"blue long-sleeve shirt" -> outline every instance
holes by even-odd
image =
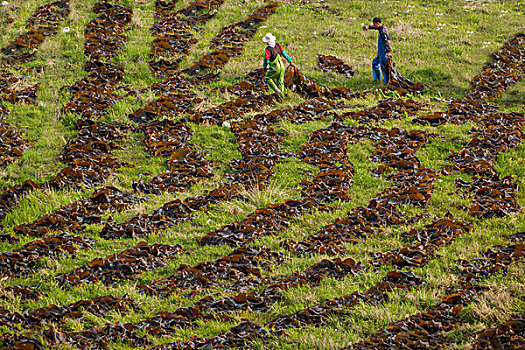
[[[373,25],[368,25],[368,29],[378,30],[379,34],[379,39],[382,43],[384,47],[386,53],[387,53],[391,52],[390,37],[388,33],[388,31],[385,25],[384,24],[380,26],[382,27],[377,28]]]

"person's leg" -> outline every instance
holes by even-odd
[[[387,65],[387,57],[385,56],[383,57],[381,57],[379,61],[380,61],[380,68],[383,75],[383,79],[385,84],[388,84],[389,80],[389,76],[388,78],[386,63]]]
[[[277,84],[276,84],[280,91],[281,91],[281,95],[284,95],[285,90],[285,86],[284,82],[286,70],[283,66],[283,69],[281,69],[278,75]]]
[[[273,74],[267,74],[271,72],[269,70],[265,76],[265,80],[271,92],[278,92],[278,90],[281,91],[277,85],[272,75]]]
[[[373,77],[374,81],[380,81],[381,77],[381,67],[380,58],[381,57],[377,56],[373,59],[372,63]]]

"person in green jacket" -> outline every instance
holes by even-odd
[[[293,67],[294,65],[291,58],[287,54],[280,44],[276,42],[276,38],[271,33],[267,33],[262,40],[268,45],[265,49],[265,54],[263,64],[263,68],[266,69],[265,80],[270,90],[272,90],[282,96],[284,95],[284,79],[286,68],[281,57],[284,57]]]

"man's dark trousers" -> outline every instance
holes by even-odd
[[[372,60],[373,77],[374,81],[376,80],[380,80],[381,76],[382,71],[384,82],[386,85],[388,82],[388,78],[386,72],[386,64],[387,62],[386,49],[380,35],[378,37],[378,45],[377,56]]]

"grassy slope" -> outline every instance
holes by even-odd
[[[322,3],[329,5],[329,10],[320,6],[301,6],[293,1],[284,1],[278,12],[265,23],[254,40],[247,43],[243,54],[225,66],[219,85],[227,85],[239,80],[249,71],[260,66],[263,46],[259,39],[269,30],[274,34],[305,73],[330,86],[347,86],[357,91],[373,87],[369,65],[375,54],[376,34],[361,31],[360,24],[379,14],[390,29],[398,69],[409,78],[432,86],[435,90],[417,99],[427,105],[425,112],[445,110],[446,105],[439,98],[461,97],[468,90],[470,79],[477,74],[493,52],[523,27],[522,21],[525,5],[519,1],[354,1],[333,0]],[[115,288],[99,285],[78,287],[66,292],[55,287],[53,276],[99,257],[130,247],[140,241],[131,239],[108,243],[100,240],[93,251],[79,253],[76,258],[45,262],[46,269],[27,278],[2,280],[0,286],[31,285],[50,294],[37,302],[0,301],[0,307],[21,312],[53,303],[61,305],[103,294],[123,295],[127,293],[141,305],[141,309],[126,315],[114,313],[103,319],[89,317],[87,324],[121,321],[130,322],[146,318],[161,310],[170,310],[191,304],[192,299],[179,296],[159,299],[142,295],[135,288],[135,284],[168,275],[181,263],[191,264],[211,260],[231,251],[228,247],[198,247],[195,240],[207,232],[245,216],[258,207],[298,196],[296,183],[306,166],[298,161],[291,160],[278,166],[269,191],[251,193],[246,200],[220,204],[196,216],[193,220],[146,239],[150,243],[181,243],[185,249],[195,250],[195,254],[185,256],[164,268],[146,273]],[[475,225],[471,233],[458,239],[451,246],[439,248],[441,257],[415,272],[429,281],[427,286],[403,296],[393,295],[388,303],[378,306],[359,306],[351,319],[333,320],[329,328],[289,330],[289,336],[257,347],[268,349],[301,348],[336,348],[367,336],[391,322],[426,308],[439,300],[447,286],[454,283],[451,259],[475,257],[489,246],[503,242],[502,234],[525,230],[525,215],[521,214],[481,222],[456,209],[456,205],[467,205],[468,201],[454,194],[456,174],[441,178],[428,207],[423,209],[404,208],[408,214],[421,214],[420,227],[449,211]],[[29,80],[42,83],[39,106],[12,106],[11,122],[26,130],[26,135],[36,143],[19,161],[0,171],[0,187],[6,188],[27,179],[42,181],[51,177],[63,166],[57,158],[67,140],[76,134],[71,124],[59,122],[59,107],[68,99],[57,90],[84,77],[82,48],[84,25],[95,16],[91,10],[92,1],[72,1],[73,12],[63,25],[72,29],[46,41],[37,55],[35,65],[46,64],[46,72]],[[376,167],[366,159],[373,149],[369,141],[349,146],[349,156],[356,170],[350,203],[334,204],[334,213],[316,213],[300,218],[278,237],[265,238],[259,242],[279,251],[278,243],[284,239],[300,239],[342,216],[351,208],[365,204],[377,191],[389,185],[385,180],[372,177],[368,169]],[[460,349],[465,346],[476,330],[507,318],[510,312],[525,310],[525,278],[518,268],[513,268],[507,276],[485,282],[494,289],[463,313],[467,325],[450,335]],[[135,9],[129,44],[115,62],[126,65],[126,83],[142,89],[157,80],[150,74],[147,66],[150,37],[148,29],[153,21],[153,1],[122,1]],[[317,304],[328,296],[337,296],[369,288],[382,274],[365,273],[359,277],[341,281],[325,280],[318,289],[296,288],[288,292],[286,300],[264,314],[239,313],[234,316],[263,323],[277,316]],[[14,225],[29,222],[93,191],[83,192],[40,192],[29,195],[4,221],[5,233]],[[131,192],[131,182],[146,173],[153,175],[164,170],[163,159],[147,158],[137,133],[119,155],[120,159],[132,162],[135,166],[108,180],[109,184]],[[417,154],[425,166],[441,168],[450,149],[460,149],[469,139],[467,132],[471,125],[423,128],[440,135],[440,139],[423,147]],[[213,20],[197,36],[201,40],[182,63],[188,65],[206,53],[209,41],[223,26],[238,21],[263,3],[259,0],[242,5],[240,0],[228,0]],[[225,128],[193,125],[196,135],[193,140],[223,167],[238,154],[233,134]],[[385,229],[385,234],[349,248],[346,256],[365,263],[370,251],[384,251],[402,246],[400,233],[412,227]],[[498,157],[498,169],[502,175],[513,175],[519,181],[518,202],[525,206],[525,174],[522,164],[525,157],[525,145]],[[112,217],[119,222],[141,211],[149,212],[169,200],[201,193],[214,186],[214,180],[177,195],[150,196],[149,201]],[[317,53],[334,54],[355,67],[356,76],[350,80],[316,68]],[[14,23],[0,28],[0,46],[4,45],[21,31],[25,20],[38,6],[48,1],[11,1],[22,6]],[[297,151],[310,132],[328,125],[329,120],[298,126],[284,123],[278,128],[286,133],[288,150]],[[524,112],[525,88],[523,82],[509,90],[497,103],[503,110]],[[130,123],[125,115],[155,97],[144,93],[140,98],[119,103],[106,121]],[[276,275],[304,269],[324,256],[311,256],[304,258],[292,258],[282,266],[274,268],[271,274]],[[186,339],[190,333],[201,336],[218,334],[232,325],[213,321],[193,331],[179,331],[172,339]],[[373,97],[349,102],[348,110],[359,110],[375,104],[379,100]],[[407,119],[383,124],[388,127],[397,126],[407,129],[422,128]],[[0,244],[1,251],[12,251],[31,239],[21,237],[21,243],[14,245]],[[63,328],[77,331],[87,325],[68,320]],[[225,101],[227,97],[214,94],[205,105],[212,105]],[[88,227],[84,235],[96,237],[101,225]],[[292,95],[281,104],[288,107],[303,100]],[[127,348],[124,344],[112,348]]]

